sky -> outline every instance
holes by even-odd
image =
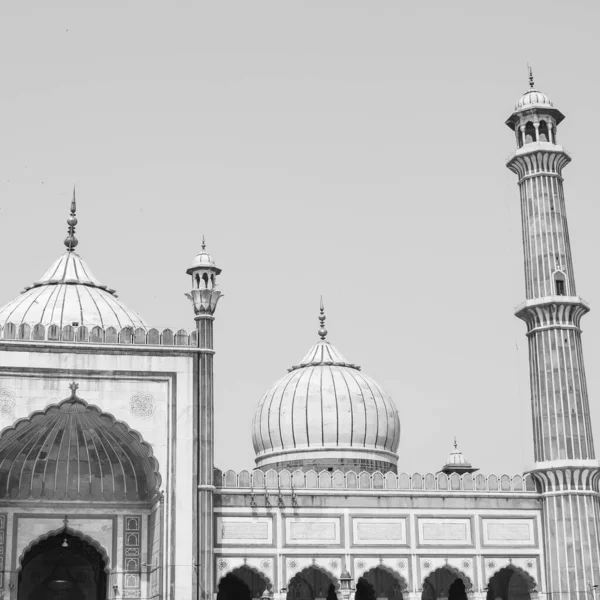
[[[405,2],[380,0],[165,2],[143,1],[90,3],[40,0],[0,3],[0,87],[2,115],[0,142],[0,306],[38,278],[62,252],[72,186],[77,184],[79,253],[102,282],[118,290],[120,298],[155,327],[194,328],[187,271],[203,239],[221,269],[221,299],[215,321],[215,422],[217,467],[240,470],[254,465],[250,423],[261,395],[317,342],[319,296],[324,296],[330,342],[389,392],[399,410],[402,427],[398,468],[405,472],[440,470],[456,438],[467,459],[485,473],[517,473],[533,466],[526,328],[514,315],[514,307],[525,299],[517,178],[504,167],[516,139],[504,123],[527,86],[527,62],[532,65],[537,85],[566,116],[557,135],[574,159],[563,174],[578,292],[593,306],[582,326],[593,426],[600,444],[600,295],[598,272],[597,141],[600,137],[597,21],[600,5],[592,2],[488,2]]]

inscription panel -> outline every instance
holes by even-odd
[[[482,519],[482,524],[483,544],[487,546],[531,546],[535,545],[535,528],[534,519],[493,519]]]
[[[418,521],[419,543],[422,545],[430,545],[459,546],[472,545],[471,519],[467,518],[452,519],[436,518],[420,518]]]
[[[218,516],[216,522],[217,544],[254,545],[268,545],[273,544],[272,519],[267,517],[240,517]]]
[[[406,518],[353,518],[353,539],[354,545],[375,545],[379,546],[396,545],[401,545],[403,546],[407,544],[406,535]]]
[[[287,518],[285,522],[286,539],[286,543],[290,545],[340,545],[340,518]]]

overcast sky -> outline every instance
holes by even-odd
[[[537,86],[567,115],[558,135],[575,160],[565,171],[565,189],[578,289],[594,310],[582,321],[593,424],[600,445],[600,280],[598,276],[598,159],[600,82],[597,70],[599,2],[478,2],[324,1],[64,2],[2,2],[0,6],[0,82],[2,121],[0,136],[0,306],[38,278],[62,251],[72,185],[77,182],[79,252],[102,282],[118,290],[120,298],[153,325],[194,328],[193,309],[184,296],[191,286],[185,271],[200,248],[202,234],[223,272],[219,282],[225,296],[216,312],[216,463],[222,468],[252,468],[251,420],[261,395],[317,341],[319,294],[324,296],[331,342],[385,388],[397,405],[402,425],[399,469],[409,471],[436,471],[447,460],[455,434],[467,458],[484,472],[520,472],[533,463],[526,328],[512,313],[524,296],[518,188],[504,161],[514,149],[514,134],[503,124],[527,86],[527,62],[532,63]]]

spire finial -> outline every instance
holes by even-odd
[[[68,226],[68,234],[64,241],[66,247],[68,252],[72,252],[78,244],[78,240],[75,236],[75,227],[78,222],[76,215],[76,200],[75,185],[73,188],[73,195],[70,208],[70,216],[67,221]]]
[[[204,251],[206,247],[205,238],[204,234],[203,233],[202,240],[202,245],[201,247],[203,251]]]
[[[457,450],[458,448],[457,443],[457,439],[455,435],[454,438],[454,449]]]
[[[326,340],[325,339],[328,333],[324,325],[326,318],[324,310],[323,298],[321,294],[320,301],[320,316],[319,314],[320,327],[318,333],[322,340]]]
[[[534,87],[534,79],[531,65],[528,64],[529,77],[529,81],[530,89],[533,89]]]

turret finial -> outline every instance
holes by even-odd
[[[320,301],[320,316],[319,314],[320,328],[318,333],[322,340],[326,340],[325,339],[328,333],[324,325],[326,318],[324,310],[323,298],[321,294]]]
[[[75,236],[75,227],[78,222],[76,215],[76,200],[75,185],[73,188],[73,195],[70,208],[70,216],[67,221],[68,226],[68,234],[64,241],[66,247],[68,252],[72,252],[78,244],[78,240]]]
[[[457,439],[455,435],[454,438],[454,449],[457,450],[458,448],[457,443]]]
[[[530,89],[533,89],[534,87],[534,79],[532,71],[531,65],[528,64],[529,77],[529,81]]]
[[[203,233],[202,239],[202,243],[201,247],[203,251],[206,249],[205,237]]]

